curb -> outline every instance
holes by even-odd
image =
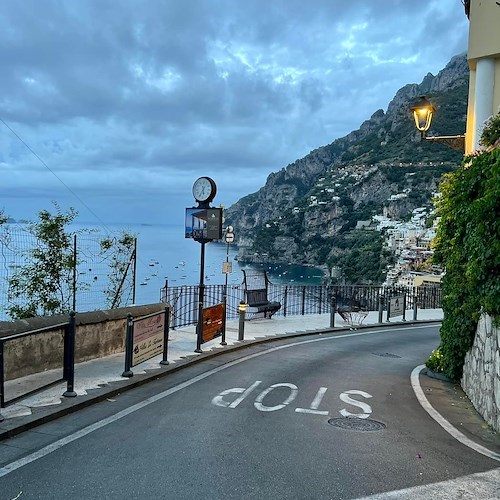
[[[88,394],[62,400],[61,404],[54,410],[54,406],[38,408],[31,415],[24,417],[17,417],[0,421],[0,441],[13,437],[21,433],[93,405],[109,398],[141,386],[149,382],[159,379],[188,367],[198,364],[210,358],[214,358],[228,353],[246,349],[255,345],[271,343],[286,339],[323,334],[334,334],[349,331],[390,326],[403,326],[421,324],[441,323],[442,320],[413,320],[407,321],[380,323],[367,325],[347,326],[293,332],[250,340],[236,341],[237,343],[230,346],[226,346],[222,349],[212,350],[184,359],[176,360],[175,364],[164,365],[148,373],[137,375],[122,382],[111,382],[111,384],[120,384],[116,388],[108,384],[104,385],[99,389],[91,389],[101,394]],[[24,420],[16,424],[16,418]]]

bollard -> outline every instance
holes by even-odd
[[[246,312],[246,304],[244,301],[240,301],[239,308],[239,321],[238,336],[238,340],[240,341],[244,340],[244,324]]]
[[[166,306],[164,310],[164,321],[163,344],[163,348],[162,359],[160,362],[161,365],[169,365],[168,356],[168,348],[169,334],[170,312],[170,306]]]
[[[75,332],[76,324],[75,313],[73,310],[70,314],[69,322],[65,331],[65,365],[63,371],[65,375],[67,386],[66,390],[63,394],[64,397],[75,397],[78,395],[74,390],[74,380],[75,348]]]
[[[417,301],[417,295],[414,295],[413,300],[413,321],[416,321],[417,319],[417,310],[418,306]]]
[[[383,323],[383,315],[384,303],[384,299],[383,297],[379,297],[379,309],[378,313],[379,313],[378,317],[378,321],[379,323]]]
[[[330,303],[330,328],[334,328],[335,326],[335,316],[336,302],[335,297],[336,296],[332,295]]]
[[[133,326],[133,321],[132,314],[128,312],[126,323],[126,335],[125,358],[125,367],[124,371],[121,376],[129,378],[133,376],[133,373],[131,369],[132,360]]]
[[[406,321],[406,308],[407,302],[406,297],[406,293],[404,293],[403,296],[403,315],[402,320],[403,322]]]

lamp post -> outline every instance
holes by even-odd
[[[223,272],[225,275],[225,281],[223,301],[224,307],[223,325],[222,334],[222,338],[221,345],[227,345],[226,339],[226,335],[227,297],[228,274],[232,272],[232,267],[229,261],[229,245],[234,242],[234,230],[232,226],[227,226],[224,239],[226,243],[226,260],[223,266]]]
[[[421,141],[437,142],[458,151],[465,152],[465,135],[445,136],[435,136],[427,137],[426,134],[430,127],[433,115],[436,110],[432,103],[428,100],[426,96],[421,96],[410,108],[413,114],[416,127],[421,132]]]

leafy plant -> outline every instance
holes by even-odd
[[[28,224],[27,231],[37,239],[37,246],[27,251],[25,256],[25,264],[19,267],[9,279],[8,301],[14,304],[7,307],[7,314],[14,319],[18,319],[42,315],[60,314],[69,312],[71,303],[73,271],[75,264],[72,242],[73,233],[68,232],[65,227],[77,217],[77,212],[71,207],[68,212],[63,213],[58,205],[54,202],[56,213],[52,214],[46,210],[39,211],[39,220]]]
[[[437,349],[432,351],[431,355],[427,361],[425,366],[434,372],[438,373],[442,373],[443,371],[443,359],[444,359],[443,355],[439,349]]]
[[[481,311],[488,313],[493,317],[500,318],[500,283],[498,279],[500,267],[500,149],[497,147],[489,151],[481,151],[465,158],[461,169],[446,175],[440,187],[441,196],[437,201],[437,216],[441,218],[438,226],[433,261],[444,266],[447,271],[442,281],[444,318],[440,333],[441,341],[439,349],[443,356],[443,372],[452,379],[459,379],[462,374],[465,355],[472,345]],[[500,129],[496,125],[500,119],[498,114],[490,123],[492,127],[486,128],[484,134],[494,145],[500,136]]]
[[[124,284],[130,267],[134,262],[136,258],[135,250],[136,242],[136,235],[123,231],[119,237],[106,238],[100,241],[101,254],[109,260],[108,286],[105,291],[107,306],[112,309],[122,306],[124,290]]]

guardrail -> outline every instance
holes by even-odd
[[[76,328],[75,313],[71,312],[68,322],[58,324],[43,328],[1,337],[0,338],[0,408],[3,408],[40,391],[63,381],[67,381],[67,388],[62,396],[71,397],[77,396],[74,390],[74,372],[75,350],[75,332]],[[8,342],[12,342],[27,337],[41,335],[48,332],[63,331],[63,344],[62,377],[28,392],[13,398],[7,401],[5,395],[5,358],[6,354],[5,346]]]
[[[282,307],[274,316],[300,315],[330,313],[334,298],[337,304],[348,303],[357,303],[366,311],[380,311],[381,307],[384,311],[389,299],[397,295],[406,294],[406,308],[433,309],[441,308],[442,293],[440,287],[432,286],[408,287],[389,287],[357,285],[287,285],[269,284],[268,293],[268,300],[281,302]],[[164,287],[161,291],[161,302],[171,304],[171,328],[193,325],[197,323],[198,310],[198,286],[192,286]],[[243,285],[227,285],[227,292],[224,285],[205,285],[205,308],[223,302],[226,294],[226,318],[229,320],[238,318],[238,308],[240,303],[244,298]],[[247,310],[246,318],[251,320],[257,316]]]

